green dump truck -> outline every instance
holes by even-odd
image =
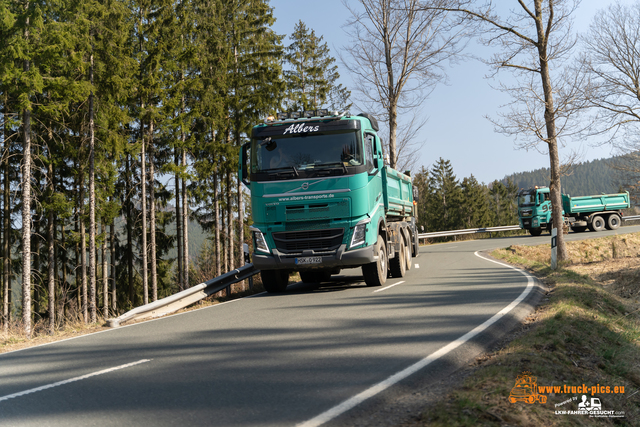
[[[588,229],[592,231],[600,231],[604,229],[616,229],[621,225],[622,209],[630,208],[629,192],[615,194],[606,194],[590,196],[573,197],[562,193],[563,220],[574,232],[582,232]],[[551,230],[551,210],[550,191],[548,187],[536,187],[526,190],[521,190],[518,194],[518,211],[520,227],[529,231],[531,235],[536,236],[540,235],[544,229]]]
[[[250,228],[254,246],[252,262],[260,271],[265,289],[272,294],[286,290],[291,272],[298,271],[303,282],[314,283],[325,281],[343,269],[361,267],[367,286],[381,286],[389,275],[402,278],[419,251],[415,204],[411,177],[385,166],[377,121],[367,113],[354,116],[318,110],[293,113],[279,113],[277,119],[271,117],[253,128],[250,142],[242,146],[239,176],[250,189],[253,224]]]

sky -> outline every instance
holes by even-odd
[[[458,180],[473,175],[477,180],[486,184],[516,172],[529,171],[550,166],[548,155],[532,150],[517,149],[514,138],[495,133],[493,124],[485,117],[498,118],[500,107],[508,103],[510,99],[507,95],[492,88],[498,85],[499,80],[484,78],[490,72],[487,66],[476,60],[469,60],[447,68],[448,83],[437,87],[422,106],[423,114],[429,119],[418,137],[424,143],[414,173],[422,166],[428,168],[440,158],[450,161]],[[343,26],[350,15],[341,0],[310,1],[270,0],[276,19],[273,29],[276,33],[290,35],[300,19],[319,36],[323,37],[337,61],[341,83],[349,89],[353,82],[346,68],[339,63],[338,52],[346,43],[347,39]],[[560,159],[566,158],[575,150],[582,154],[580,161],[587,161],[610,157],[616,153],[607,145],[600,145],[598,140],[566,141],[565,146],[560,148]],[[574,17],[574,29],[579,32],[587,31],[594,15],[612,2],[608,0],[583,0]],[[470,42],[470,53],[481,54],[485,48]],[[287,36],[282,42],[285,46],[291,43]],[[499,76],[509,77],[509,72],[502,72]],[[355,108],[350,113],[358,114],[359,110]],[[632,3],[626,0],[622,3]]]

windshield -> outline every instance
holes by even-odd
[[[519,206],[533,206],[535,203],[535,193],[522,194],[522,192],[518,197],[518,202]]]
[[[295,172],[336,167],[343,169],[349,166],[358,166],[363,164],[363,155],[358,130],[351,130],[306,134],[296,134],[292,136],[281,135],[252,140],[251,173],[259,173],[286,170],[291,170]]]

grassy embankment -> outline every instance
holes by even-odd
[[[425,408],[420,423],[424,425],[486,426],[599,425],[640,425],[640,232],[567,243],[570,258],[555,271],[550,270],[550,246],[513,246],[493,252],[492,256],[527,270],[539,278],[549,289],[541,304],[520,329],[512,335],[516,338],[498,350],[477,359],[472,372],[462,386],[433,407]],[[536,378],[538,386],[561,386],[559,393],[546,393],[547,403],[510,403],[508,399],[517,376],[529,371]],[[588,415],[558,414],[554,411],[576,411],[584,393],[590,402],[593,397],[600,398],[603,410],[624,412],[624,418],[593,418]],[[598,386],[624,386],[624,393],[591,392],[591,387]],[[565,391],[564,386],[578,386],[587,385],[588,392]],[[557,406],[575,396],[576,400]]]

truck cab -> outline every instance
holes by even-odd
[[[287,287],[289,274],[298,270],[303,282],[321,282],[345,268],[362,267],[366,283],[371,286],[384,283],[389,268],[402,276],[418,249],[411,178],[385,166],[376,119],[365,113],[355,116],[319,110],[293,113],[279,113],[278,119],[270,118],[252,129],[251,140],[242,147],[239,175],[250,190],[253,223],[250,229],[254,244],[253,263],[260,271],[267,292],[282,292]]]
[[[520,227],[528,231],[533,236],[539,236],[544,228],[549,230],[551,226],[551,213],[552,213],[549,188],[537,186],[526,190],[522,190],[517,194],[518,202],[518,212]]]

